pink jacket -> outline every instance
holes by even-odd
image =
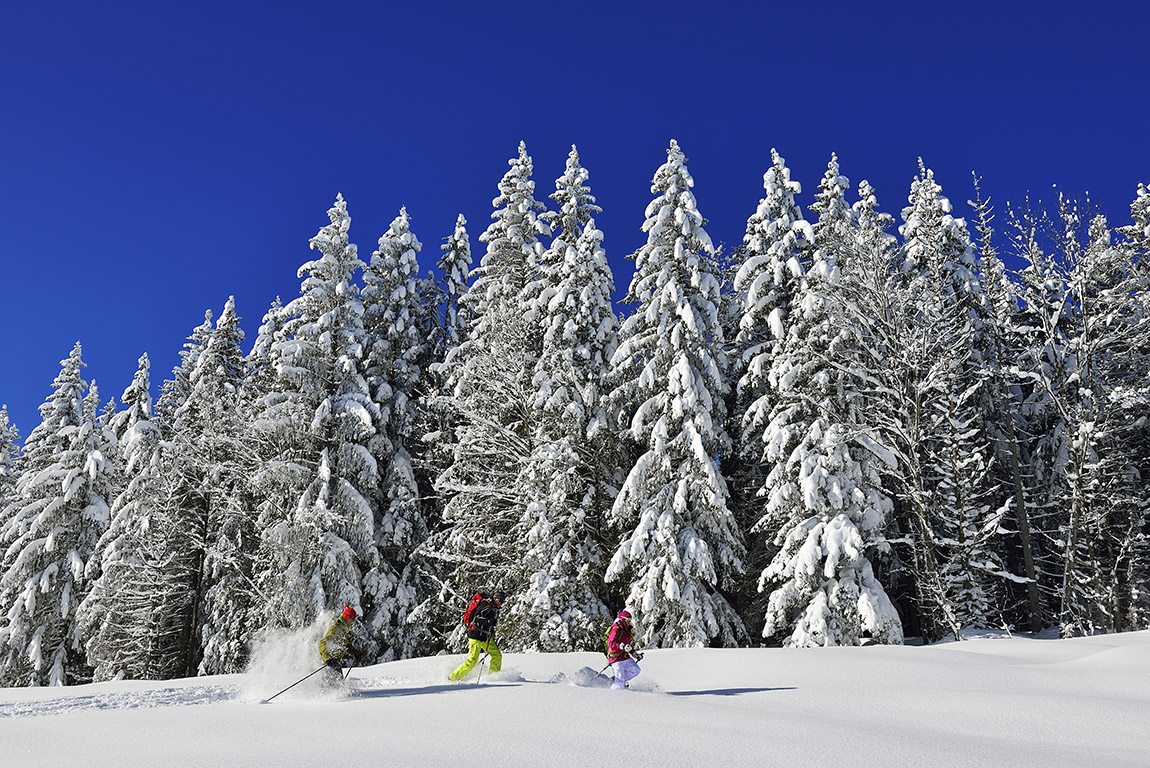
[[[633,638],[632,633],[617,620],[612,626],[608,634],[607,640],[608,658],[609,662],[613,663],[625,659],[630,658],[630,654],[621,647],[627,645],[633,644]]]

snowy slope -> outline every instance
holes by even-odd
[[[575,685],[604,664],[599,654],[507,654],[503,672],[451,685],[445,675],[461,656],[410,660],[354,670],[350,694],[325,694],[309,682],[265,705],[258,702],[295,678],[254,673],[163,682],[115,682],[61,689],[0,689],[0,767],[117,766],[124,768],[290,766],[597,766],[952,766],[1149,766],[1150,757],[1150,632],[1066,640],[990,637],[927,647],[881,647],[810,650],[758,649],[649,651],[631,691],[607,691],[601,678],[586,688]]]

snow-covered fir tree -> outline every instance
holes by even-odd
[[[735,384],[731,417],[735,440],[731,461],[726,463],[733,493],[733,508],[746,535],[762,516],[759,494],[768,470],[763,457],[763,437],[770,405],[767,375],[774,356],[781,350],[783,324],[793,304],[798,281],[809,265],[815,234],[794,199],[801,190],[801,185],[792,179],[784,158],[772,148],[772,165],[763,175],[764,195],[747,223],[742,245],[737,249],[731,263],[733,296],[737,304],[727,310],[737,330],[728,377]],[[771,545],[755,535],[750,538],[750,567],[761,572]],[[758,606],[748,606],[744,617],[757,626]]]
[[[114,446],[96,422],[97,405],[84,395],[87,386],[82,377],[81,345],[77,343],[54,381],[52,395],[40,406],[41,423],[32,431],[25,445],[26,468],[17,482],[9,514],[0,538],[4,548],[0,584],[0,606],[6,625],[0,646],[0,684],[7,686],[66,685],[89,681],[91,672],[85,657],[76,611],[91,586],[85,576],[86,565],[108,521],[107,451]]]
[[[439,360],[445,359],[449,350],[457,348],[467,336],[467,318],[461,311],[460,300],[467,288],[467,279],[472,267],[472,259],[469,236],[466,229],[466,219],[459,213],[453,234],[447,238],[441,247],[442,255],[436,264],[441,276],[438,305],[441,313],[441,327],[440,346],[435,357]]]
[[[17,480],[21,472],[23,463],[19,432],[11,422],[7,408],[7,404],[0,406],[0,526],[4,524],[5,516],[1,513],[10,500]]]
[[[186,340],[179,354],[180,364],[172,369],[172,378],[164,381],[161,385],[160,396],[156,402],[155,407],[157,422],[166,430],[175,420],[174,412],[184,403],[190,390],[188,379],[196,364],[196,360],[213,329],[213,316],[210,310],[206,310],[203,324],[196,327]]]
[[[328,212],[330,222],[309,243],[319,257],[300,266],[301,295],[286,306],[282,340],[274,341],[268,356],[275,361],[278,376],[270,391],[259,402],[254,431],[278,438],[263,443],[274,452],[261,456],[262,464],[254,479],[263,500],[259,508],[262,537],[258,584],[270,604],[265,607],[270,624],[296,628],[309,625],[322,612],[348,604],[363,614],[365,603],[373,603],[379,554],[374,539],[374,524],[379,507],[378,425],[383,420],[361,367],[365,341],[362,306],[353,276],[363,265],[348,238],[350,218],[342,195]],[[379,648],[368,638],[359,649],[367,656],[376,656]]]
[[[421,368],[429,342],[422,319],[422,300],[431,298],[421,296],[417,257],[422,245],[412,231],[407,210],[403,209],[380,240],[364,273],[363,301],[369,350],[366,369],[383,419],[375,445],[384,452],[376,457],[380,465],[384,493],[375,530],[376,542],[383,557],[374,578],[375,601],[365,621],[375,635],[390,638],[385,660],[413,655],[417,649],[407,636],[406,618],[421,595],[417,572],[410,560],[411,552],[426,539],[428,531],[410,448],[415,437],[417,391],[425,372]]]
[[[566,162],[565,173],[555,180],[556,191],[548,197],[558,205],[558,211],[547,211],[539,216],[547,222],[555,232],[555,236],[569,245],[574,245],[583,234],[588,223],[593,220],[594,216],[602,212],[588,186],[589,172],[581,164],[577,148],[573,144]],[[565,256],[560,253],[560,263]]]
[[[471,285],[463,300],[472,324],[469,346],[475,346],[487,353],[516,357],[526,370],[531,371],[538,356],[542,332],[532,320],[532,301],[525,291],[533,282],[544,248],[538,237],[550,234],[550,226],[537,214],[545,210],[545,205],[534,198],[533,163],[521,141],[518,157],[509,160],[510,169],[499,184],[499,196],[493,200],[492,222],[479,238],[487,247],[478,267],[471,276]]]
[[[1037,384],[1032,397],[1033,469],[1047,492],[1043,514],[1036,525],[1041,543],[1039,579],[1056,607],[1061,630],[1065,636],[1124,628],[1144,610],[1140,559],[1146,516],[1144,494],[1136,490],[1146,460],[1138,452],[1144,441],[1137,414],[1143,410],[1147,371],[1145,303],[1144,283],[1130,251],[1113,245],[1105,219],[1092,214],[1089,201],[1074,201],[1060,196],[1059,211],[1050,228],[1048,252],[1034,235],[1043,222],[1027,216],[1017,222],[1015,243],[1027,265],[1020,274],[1022,312],[1035,337],[1025,371]]]
[[[461,303],[468,320],[468,339],[449,353],[445,363],[450,394],[437,403],[451,409],[452,432],[451,462],[436,480],[435,489],[444,499],[442,527],[421,551],[439,583],[437,594],[424,605],[417,618],[425,625],[450,625],[462,611],[473,589],[500,586],[521,559],[522,544],[509,536],[527,504],[520,481],[524,461],[533,452],[532,396],[531,383],[542,342],[542,328],[532,320],[524,295],[543,248],[538,238],[549,233],[549,226],[536,215],[545,207],[535,200],[531,158],[521,142],[518,157],[509,161],[510,169],[499,183],[499,196],[493,200],[493,221],[480,238],[487,246]]]
[[[842,279],[838,263],[849,245],[853,220],[844,195],[847,184],[833,156],[813,208],[818,215],[811,265],[795,281],[788,312],[778,314],[776,330],[782,331],[766,377],[769,417],[763,434],[762,456],[767,472],[760,494],[765,503],[755,530],[766,535],[777,551],[760,576],[759,589],[769,593],[762,636],[779,638],[791,646],[854,645],[867,636],[886,643],[901,643],[901,622],[881,583],[875,577],[870,558],[874,550],[883,546],[880,533],[892,506],[877,471],[880,460],[858,436],[865,433],[866,401],[854,364],[863,341],[855,325],[844,320],[834,299]]]
[[[112,503],[109,525],[97,542],[86,568],[86,576],[93,581],[92,589],[79,607],[78,617],[94,681],[122,678],[143,679],[154,676],[148,664],[152,657],[156,616],[162,613],[160,602],[164,566],[163,538],[167,533],[156,511],[165,495],[163,469],[160,454],[160,429],[152,417],[152,400],[149,391],[149,359],[142,355],[133,381],[121,396],[123,407],[110,426],[123,456],[126,485]]]
[[[794,196],[802,191],[799,182],[791,180],[784,158],[772,148],[772,166],[764,174],[764,194],[755,212],[748,220],[742,245],[736,258],[737,267],[733,287],[741,302],[735,348],[737,357],[731,375],[737,386],[736,410],[733,415],[737,430],[736,451],[742,460],[743,476],[737,481],[740,504],[753,510],[759,505],[754,499],[761,486],[766,470],[761,466],[763,437],[769,405],[767,377],[771,361],[781,348],[785,318],[791,313],[798,282],[809,266],[815,233],[804,218]],[[760,516],[753,511],[745,511],[747,524]]]
[[[902,449],[902,485],[898,493],[900,532],[910,540],[903,559],[913,586],[921,634],[933,640],[947,633],[957,636],[964,623],[984,624],[988,619],[977,610],[965,616],[956,603],[958,594],[970,594],[974,580],[980,582],[976,592],[999,588],[1003,569],[996,553],[1000,547],[998,522],[1005,510],[988,502],[998,494],[987,468],[991,449],[984,406],[991,398],[987,393],[988,304],[964,220],[952,216],[952,207],[922,160],[904,211],[902,262],[895,286],[900,302],[899,332],[889,353],[899,366],[892,373],[887,404],[893,411],[889,422]],[[965,563],[961,574],[954,571],[957,562]]]
[[[989,401],[986,405],[986,432],[990,436],[994,452],[992,470],[1003,491],[999,498],[1004,505],[1010,505],[1005,515],[1014,519],[1017,532],[1017,547],[1005,546],[1003,553],[1005,571],[1020,574],[1021,578],[1011,578],[1005,589],[1017,595],[1017,600],[1005,595],[1001,619],[1006,624],[1025,623],[1034,634],[1044,627],[1044,610],[1039,594],[1030,519],[1031,498],[1028,491],[1024,449],[1024,436],[1027,430],[1023,409],[1028,383],[1018,374],[1019,362],[1026,357],[1026,335],[1018,320],[1020,315],[1017,289],[994,243],[993,206],[982,194],[979,177],[972,173],[975,199],[969,203],[973,208],[988,309],[986,320],[987,341],[985,366],[989,386],[983,390]],[[1025,609],[1021,596],[1025,593]]]
[[[526,466],[524,481],[529,499],[519,530],[527,547],[520,564],[526,589],[512,598],[507,610],[517,645],[546,652],[598,648],[608,612],[601,593],[605,568],[604,517],[613,500],[616,483],[612,435],[603,402],[608,366],[618,344],[618,325],[612,308],[613,278],[601,243],[603,236],[590,219],[573,247],[568,245],[546,313],[548,323],[534,380],[537,431],[536,447]]]
[[[660,646],[737,645],[745,636],[744,625],[722,591],[734,588],[743,571],[745,547],[741,531],[727,505],[728,491],[717,460],[731,448],[725,429],[723,339],[718,317],[720,281],[713,259],[714,249],[691,190],[693,182],[678,144],[672,140],[665,163],[655,173],[643,228],[649,239],[634,255],[635,273],[625,300],[639,305],[620,327],[621,341],[612,361],[613,398],[639,451],[608,517],[621,536],[605,578],[623,588],[627,603],[638,612],[638,629],[644,642]]]
[[[207,488],[203,496],[205,515],[202,519],[202,554],[196,557],[200,575],[194,582],[200,595],[192,627],[193,658],[201,675],[239,672],[246,663],[251,632],[256,623],[258,599],[252,587],[259,540],[255,515],[247,504],[249,495],[245,486],[256,466],[255,454],[242,439],[245,431],[242,410],[242,389],[246,373],[241,346],[244,338],[235,309],[234,298],[230,296],[190,376],[190,395],[177,414],[173,438],[175,451],[190,454],[195,474],[203,477]]]

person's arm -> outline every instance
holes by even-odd
[[[329,654],[327,646],[329,641],[332,640],[339,625],[335,622],[327,631],[321,639],[319,643],[319,649],[321,657],[324,662],[331,660]]]

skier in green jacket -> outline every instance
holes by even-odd
[[[341,614],[327,631],[319,642],[319,650],[321,657],[328,668],[327,677],[334,683],[337,676],[342,683],[343,675],[342,670],[345,659],[355,660],[351,647],[354,621],[358,618],[355,610],[346,604]]]

